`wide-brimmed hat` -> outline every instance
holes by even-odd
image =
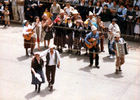
[[[113,17],[112,22],[117,22],[117,20],[118,19],[114,18]]]

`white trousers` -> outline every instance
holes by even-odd
[[[14,20],[18,20],[19,18],[17,11],[18,11],[18,6],[14,5],[12,5],[12,9]]]
[[[23,22],[24,18],[24,6],[19,6],[18,4],[18,10],[20,17],[20,22],[22,20]]]

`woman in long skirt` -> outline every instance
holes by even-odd
[[[40,91],[41,84],[45,82],[44,75],[43,71],[42,70],[43,64],[44,66],[44,60],[43,62],[42,57],[41,59],[39,53],[36,53],[34,58],[32,60],[31,64],[31,68],[32,80],[31,84],[34,84],[35,86],[35,90],[36,92],[38,87],[38,94]]]
[[[67,29],[66,32],[66,44],[68,44],[68,53],[72,53],[72,49],[73,41],[72,35],[73,37],[73,30],[71,29]],[[74,26],[74,25],[71,20],[69,16],[67,19],[67,22],[66,27],[71,28],[75,27]]]

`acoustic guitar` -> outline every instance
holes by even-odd
[[[33,30],[35,29],[37,25],[34,25],[36,26],[32,29],[29,29],[25,32],[30,32],[30,33],[26,35],[24,33],[23,36],[25,40],[30,40],[31,39],[31,35],[35,32]]]
[[[105,37],[104,36],[103,34],[100,38],[96,39],[94,38],[88,39],[88,42],[92,43],[92,45],[90,45],[85,42],[86,46],[90,49],[94,46],[96,48],[97,41]]]

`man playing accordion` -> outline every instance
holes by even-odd
[[[122,53],[122,51],[126,51],[125,50],[124,46],[121,46],[121,44],[124,45],[126,43],[123,38],[120,38],[120,34],[116,34],[114,35],[115,39],[115,40],[111,42],[110,49],[111,50],[115,52],[116,56],[116,72],[114,73],[118,74],[120,70],[121,72],[122,70],[121,69],[121,65],[123,65],[125,61],[125,54],[127,53]],[[119,44],[118,46],[116,45]],[[120,45],[120,46],[119,47],[119,45]],[[124,48],[121,48],[122,47]]]

